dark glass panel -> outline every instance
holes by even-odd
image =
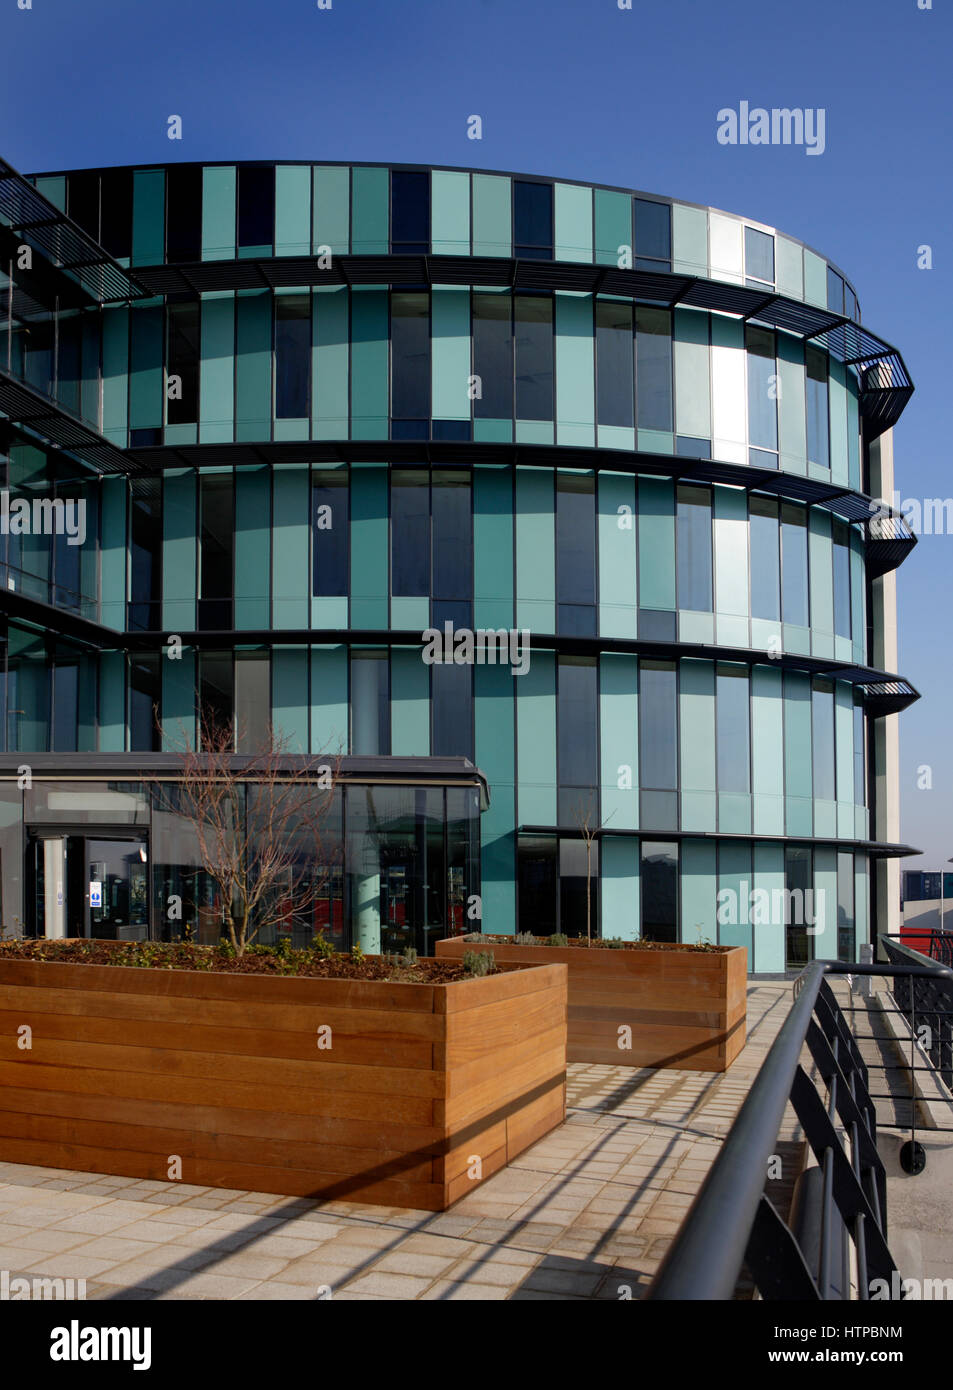
[[[677,578],[678,608],[692,611],[707,612],[712,611],[712,504],[710,491],[706,488],[680,484],[677,488]]]
[[[100,232],[100,175],[94,172],[78,171],[67,174],[67,213],[71,220],[76,223],[98,243]]]
[[[300,419],[309,417],[311,362],[311,316],[309,295],[282,295],[275,298],[275,411],[277,419]]]
[[[391,239],[394,252],[399,253],[428,254],[430,249],[430,183],[429,174],[425,172],[394,170],[391,175]]]
[[[745,273],[747,279],[774,285],[775,277],[775,249],[773,236],[751,227],[745,227]]]
[[[351,652],[351,752],[356,755],[385,756],[390,753],[389,662],[387,651],[356,650]]]
[[[598,900],[599,854],[598,844],[593,844],[587,860],[587,848],[584,840],[566,837],[559,840],[560,931],[571,937],[587,936],[587,931],[597,938],[599,919]],[[587,883],[589,900],[587,906]]]
[[[275,167],[240,166],[238,170],[238,247],[269,247],[273,245],[275,216]]]
[[[812,901],[804,895],[812,890],[813,878],[812,852],[809,848],[800,846],[785,846],[785,884],[787,896],[785,913],[786,933],[786,970],[799,970],[804,967],[812,957],[811,943],[813,939],[807,933],[806,906]]]
[[[598,300],[595,307],[597,350],[596,368],[597,378],[597,424],[608,426],[630,427],[634,426],[634,363],[633,310],[631,305]]]
[[[805,351],[807,399],[807,448],[809,461],[825,468],[830,468],[828,390],[828,358],[825,354],[808,346]]]
[[[430,311],[429,294],[394,293],[391,298],[392,390],[392,415],[395,420],[428,420],[431,414]]]
[[[678,941],[678,844],[673,842],[643,841],[641,847],[641,935],[644,940],[674,942]]]
[[[643,788],[673,791],[677,789],[678,741],[676,683],[675,663],[644,661],[640,663],[639,692],[640,754],[640,783]]]
[[[643,266],[638,262],[669,262],[671,258],[671,210],[669,205],[635,198],[635,247],[636,269],[666,269],[664,265],[650,264]]]
[[[672,320],[670,311],[644,306],[636,306],[636,336],[637,358],[636,380],[637,394],[637,418],[639,428],[666,431],[673,430]]]
[[[519,836],[517,849],[518,865],[518,923],[520,932],[531,932],[540,936],[549,936],[557,931],[557,841],[555,836]]]
[[[437,662],[432,667],[432,705],[433,711],[432,752],[434,756],[456,756],[473,757],[473,711],[472,707],[473,667],[469,664],[459,665]]]
[[[424,471],[394,470],[391,474],[391,539],[392,595],[403,597],[430,596],[430,505],[428,476]]]
[[[752,495],[749,500],[749,510],[751,609],[753,618],[777,621],[780,617],[780,543],[778,503],[771,499]]]
[[[575,807],[577,814],[588,809],[590,822],[595,829],[599,820],[598,801],[598,669],[594,657],[561,657],[558,663],[557,727],[558,731],[558,783],[560,789],[582,789],[587,793],[581,803],[578,797],[567,799],[567,811]],[[560,813],[560,823],[572,824],[577,817],[571,814],[566,821]]]
[[[232,625],[232,610],[234,543],[234,490],[232,473],[201,475],[199,483],[200,522],[199,571],[199,627],[204,630],[229,629]]]
[[[512,300],[509,294],[473,294],[473,329],[474,375],[479,378],[479,392],[474,401],[475,418],[513,419],[513,349]]]
[[[432,478],[432,532],[433,566],[432,593],[435,600],[471,600],[473,590],[473,555],[471,488],[469,473],[435,471]]]
[[[158,715],[160,704],[160,656],[153,654],[135,654],[128,657],[129,697],[129,751],[158,751],[161,745]]]
[[[513,185],[514,207],[514,254],[519,258],[549,259],[553,256],[553,194],[551,184],[525,182],[516,179]]]
[[[202,250],[202,207],[203,173],[201,166],[193,165],[170,166],[167,172],[167,260],[171,264],[200,261]]]
[[[269,653],[264,651],[238,651],[235,657],[235,720],[236,752],[250,754],[259,753],[270,747],[271,709],[271,666]]]
[[[808,554],[806,513],[804,508],[793,504],[783,503],[781,509],[782,555],[782,614],[784,622],[804,627],[808,626]]]
[[[133,172],[129,169],[103,170],[101,177],[101,227],[100,244],[112,256],[121,260],[131,257],[132,239]]]
[[[200,322],[198,303],[177,303],[168,305],[168,313],[167,424],[197,424],[199,404]],[[172,382],[172,377],[178,377],[178,382]]]
[[[717,779],[719,792],[749,793],[750,785],[749,675],[746,666],[718,665],[716,680],[717,754]]]
[[[201,651],[199,655],[200,732],[226,729],[232,725],[234,717],[234,697],[233,656],[231,652],[213,652]]]
[[[346,596],[348,592],[348,558],[349,502],[348,474],[346,470],[324,470],[312,474],[313,595],[319,596]]]
[[[592,476],[558,473],[556,483],[556,553],[558,629],[564,635],[595,635],[596,559],[595,482]]]
[[[523,296],[516,296],[515,301],[516,378],[516,418],[522,420],[539,420],[552,421],[554,417],[554,373],[553,308],[552,299]]]

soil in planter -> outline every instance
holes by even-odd
[[[66,963],[248,974],[436,984],[450,983],[471,978],[460,961],[424,958],[411,964],[390,961],[381,956],[357,956],[341,953],[323,955],[313,951],[251,946],[241,958],[219,948],[182,943],[133,942],[125,943],[79,939],[41,940],[0,941],[0,961],[12,959]],[[494,966],[488,974],[502,973]]]
[[[614,949],[644,951],[679,951],[707,953],[723,953],[733,948],[706,942],[694,944],[686,943],[655,942],[642,940],[624,940],[578,937],[573,937],[562,943],[558,943],[558,948],[601,949]],[[555,944],[549,937],[533,937],[532,942],[518,941],[514,936],[470,934],[464,937],[465,941],[477,944],[501,944],[509,946],[551,946]]]

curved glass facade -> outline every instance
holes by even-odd
[[[24,414],[0,419],[7,508],[83,498],[83,537],[6,525],[0,538],[8,603],[1,715],[5,770],[35,754],[118,758],[127,769],[171,749],[169,729],[193,738],[200,706],[237,724],[236,753],[250,751],[272,723],[295,751],[394,760],[468,759],[487,779],[488,807],[451,814],[449,782],[429,810],[395,806],[389,825],[414,851],[375,864],[382,921],[392,920],[390,878],[405,885],[403,918],[426,948],[436,930],[585,932],[587,885],[601,935],[747,944],[751,970],[778,971],[819,955],[851,959],[872,930],[871,857],[892,852],[876,832],[877,719],[884,710],[882,560],[871,564],[870,497],[878,493],[883,376],[857,348],[861,320],[853,286],[818,253],[756,222],[650,195],[552,180],[448,169],[249,164],[108,170],[37,176],[31,184],[131,275],[139,296],[104,303],[65,293],[60,267],[22,287],[8,261],[7,376],[115,451],[108,469],[54,445]],[[358,937],[371,879],[353,867],[367,853],[357,787],[346,787],[339,833],[346,861],[323,922],[341,944]],[[163,817],[154,812],[155,850],[167,879],[179,871],[162,853]],[[439,908],[428,904],[427,874],[440,858]],[[584,266],[633,276],[576,281]],[[158,865],[148,893],[162,900]]]

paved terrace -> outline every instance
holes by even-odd
[[[13,1276],[86,1279],[88,1299],[316,1299],[327,1285],[334,1300],[547,1299],[617,1299],[641,1296],[691,1203],[789,1007],[790,984],[749,982],[747,1046],[726,1075],[577,1064],[569,1067],[567,1122],[443,1215],[335,1201],[324,1203],[251,1192],[207,1188],[0,1163],[0,1267]],[[769,1186],[783,1212],[802,1154],[792,1115],[779,1150],[784,1175]]]

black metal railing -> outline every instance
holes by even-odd
[[[733,1299],[745,1265],[763,1299],[869,1299],[873,1280],[882,1280],[888,1299],[897,1296],[902,1282],[887,1243],[886,1172],[876,1146],[877,1121],[865,1061],[828,980],[830,975],[891,976],[919,989],[921,980],[953,982],[953,970],[926,962],[909,964],[906,957],[899,963],[864,965],[815,961],[795,981],[794,1002],[700,1190],[645,1297],[655,1300]],[[785,1115],[790,1104],[816,1163],[798,1176],[787,1222],[764,1190],[770,1162],[776,1157]],[[800,1060],[805,1046],[814,1065],[811,1077]]]
[[[899,973],[895,978],[893,994],[899,1009],[908,1024],[911,1036],[929,1057],[933,1067],[948,1088],[953,1089],[953,985],[944,975],[931,973],[925,976],[908,976]],[[922,952],[888,936],[881,936],[880,940],[890,962],[900,966],[918,963],[924,958]],[[952,942],[946,933],[931,932],[931,957],[948,967],[953,966]]]

